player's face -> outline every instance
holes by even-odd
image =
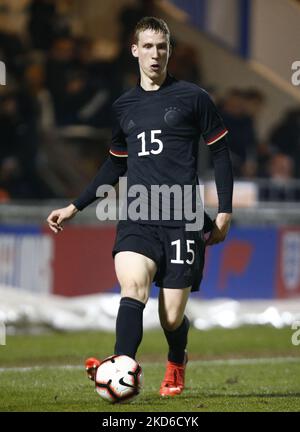
[[[170,54],[170,45],[167,36],[161,32],[156,32],[152,30],[146,30],[139,33],[139,38],[137,44],[132,45],[132,52],[133,56],[138,58],[141,73],[143,73],[149,78],[154,80],[165,74]]]

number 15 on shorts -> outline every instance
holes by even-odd
[[[194,261],[195,257],[195,253],[191,246],[194,244],[195,244],[195,240],[186,240],[186,244],[187,252],[191,254],[191,259],[186,259],[186,261],[182,260],[181,257],[181,240],[179,239],[170,243],[176,247],[176,259],[171,259],[171,263],[178,264],[184,264],[184,262],[185,262],[190,265],[192,265]]]

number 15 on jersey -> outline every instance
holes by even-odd
[[[142,149],[143,150],[138,153],[138,156],[146,156],[151,154],[149,153],[156,154],[154,155],[161,153],[163,149],[163,143],[159,138],[158,140],[157,135],[161,134],[163,132],[160,130],[151,130],[151,141],[152,147],[150,150],[146,150],[146,132],[144,131],[138,135],[137,134],[137,138],[141,140],[141,145]],[[157,148],[155,148],[156,146],[157,144]]]

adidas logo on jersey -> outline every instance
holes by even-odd
[[[135,126],[135,124],[133,120],[130,120],[127,126],[127,130],[129,131],[131,129]]]

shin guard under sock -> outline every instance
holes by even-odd
[[[120,354],[126,355],[134,359],[143,335],[143,311],[145,307],[145,304],[135,299],[128,297],[123,297],[120,302],[116,323],[116,335],[115,354],[122,355]]]
[[[182,323],[176,330],[172,331],[164,330],[165,335],[168,342],[169,347],[168,360],[172,362],[180,364],[184,363],[185,354],[185,350],[187,345],[187,338],[189,327],[189,319],[185,316]]]

